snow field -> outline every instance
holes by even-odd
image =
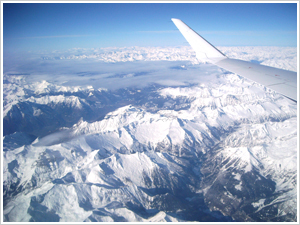
[[[94,60],[114,63],[115,68],[122,62],[149,61],[181,61],[175,66],[161,72],[146,73],[145,77],[138,77],[136,72],[128,71],[98,76],[86,71],[80,73],[80,79],[99,84],[110,79],[126,84],[139,78],[148,82],[150,78],[158,83],[168,85],[157,88],[155,97],[146,92],[145,86],[130,90],[133,97],[138,94],[149,95],[145,102],[123,105],[112,109],[102,118],[93,122],[82,119],[77,123],[68,127],[58,127],[58,131],[44,137],[38,137],[34,142],[20,146],[7,140],[24,136],[15,132],[3,138],[6,144],[3,153],[3,178],[7,193],[14,190],[14,185],[19,183],[20,192],[10,198],[4,209],[5,221],[22,221],[27,222],[33,219],[39,220],[41,214],[46,219],[56,219],[62,222],[79,221],[116,221],[116,219],[128,221],[176,221],[181,219],[169,215],[167,211],[159,211],[145,219],[125,204],[130,202],[149,210],[161,205],[152,205],[168,203],[163,199],[170,193],[164,193],[165,189],[173,190],[183,178],[187,180],[194,175],[200,180],[204,169],[200,165],[190,168],[190,162],[203,154],[222,165],[213,175],[216,181],[228,171],[237,170],[232,174],[235,190],[239,193],[245,190],[244,175],[258,170],[260,176],[271,179],[276,183],[275,193],[279,195],[271,201],[254,199],[251,204],[257,212],[273,204],[278,204],[278,216],[287,215],[289,211],[296,215],[297,157],[297,106],[284,97],[260,85],[238,76],[196,61],[189,48],[135,48],[80,50],[82,54],[75,56],[79,50],[74,49],[63,53],[58,61],[70,60],[79,64],[85,60]],[[89,85],[79,87],[77,79],[71,87],[59,76],[56,81],[44,80],[30,83],[26,75],[12,75],[4,73],[4,117],[14,115],[13,107],[19,108],[21,117],[25,117],[27,112],[20,107],[20,103],[35,103],[32,112],[34,118],[40,118],[44,112],[40,106],[56,108],[58,104],[71,110],[83,109],[93,103],[103,106],[102,99],[95,103],[92,99],[104,93],[103,99],[107,97],[108,89]],[[295,70],[295,48],[246,48],[222,48],[226,55],[246,60],[253,60],[266,64],[275,62],[277,66]],[[187,189],[206,196],[213,184],[203,189],[193,179]],[[223,195],[217,196],[221,203],[230,206],[226,201],[230,199],[242,202],[228,190]],[[162,194],[150,192],[156,188],[161,188]],[[53,59],[54,55],[48,55],[42,60]],[[185,80],[177,79],[184,74],[188,76]],[[163,103],[161,108],[155,105],[155,101]],[[185,168],[189,168],[191,174],[186,174]],[[194,75],[197,68],[197,83]],[[209,209],[219,209],[216,205]],[[237,53],[230,55],[232,49]],[[286,60],[293,61],[285,65]],[[280,51],[282,57],[277,57]],[[117,75],[117,78],[108,77]],[[215,155],[211,156],[213,150]]]

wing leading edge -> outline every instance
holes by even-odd
[[[194,31],[179,19],[172,19],[172,20],[176,26],[191,46],[196,53],[196,57],[200,60],[203,61],[203,60],[214,64],[229,71],[233,72],[257,82],[262,84],[269,88],[274,90],[292,100],[297,102],[297,73],[295,72],[262,65],[249,62],[241,60],[233,59],[227,57],[220,51],[215,47]]]

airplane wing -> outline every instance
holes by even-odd
[[[295,72],[257,64],[241,60],[228,58],[224,54],[193,30],[180,20],[172,18],[172,20],[176,26],[191,46],[196,53],[196,57],[200,60],[203,61],[203,60],[214,64],[229,71],[236,73],[249,79],[262,84],[269,88],[274,90],[288,98],[292,100],[297,102],[297,73]]]

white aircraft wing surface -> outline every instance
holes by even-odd
[[[205,60],[229,71],[236,73],[249,79],[262,84],[293,100],[293,101],[297,101],[297,73],[292,71],[285,70],[258,64],[236,59],[232,59],[227,57],[221,52],[197,33],[180,20],[178,19],[172,19],[172,20],[176,26],[191,46],[196,53],[196,57],[201,61]]]

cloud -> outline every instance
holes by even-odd
[[[155,33],[159,34],[162,33],[160,34],[169,33],[175,33],[179,31],[175,30],[164,30],[158,31],[152,30],[154,31],[136,31],[139,33]]]
[[[52,36],[41,36],[25,37],[20,37],[16,39],[37,39],[52,38],[67,38],[82,37],[88,37],[93,35],[54,35]]]
[[[256,31],[247,30],[241,31],[232,31],[228,30],[224,31],[220,30],[219,31],[213,30],[215,31],[198,31],[197,33],[201,34],[202,35],[212,35],[210,34],[217,35],[234,35],[257,36],[263,36],[272,34],[276,35],[277,34],[284,35],[282,34],[288,35],[293,34],[297,34],[297,31],[290,31],[274,30]]]

